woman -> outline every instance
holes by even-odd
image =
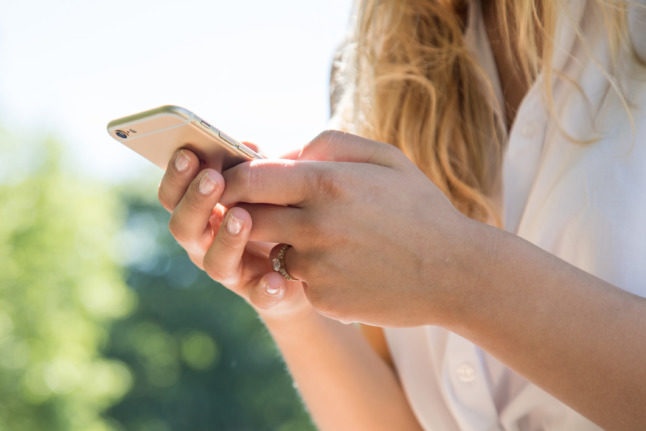
[[[646,77],[646,14],[642,3],[572,0],[558,2],[366,0],[358,7],[355,37],[346,46],[338,72],[342,88],[335,117],[339,127],[363,136],[328,131],[284,159],[248,162],[221,173],[200,167],[196,155],[182,149],[171,162],[159,189],[160,201],[172,214],[169,229],[199,267],[247,300],[260,314],[281,350],[313,418],[321,429],[595,429],[640,429],[646,424],[646,284]],[[362,322],[363,331],[341,322]]]

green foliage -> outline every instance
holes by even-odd
[[[134,296],[123,283],[121,271],[113,258],[112,239],[118,231],[119,204],[112,192],[96,184],[81,181],[64,173],[59,158],[59,146],[52,142],[26,144],[0,132],[0,149],[2,156],[0,183],[0,430],[112,430],[113,421],[101,418],[101,412],[128,392],[132,382],[131,373],[121,361],[103,358],[98,351],[107,338],[106,324],[115,318],[124,316],[134,305]],[[27,157],[37,153],[39,158]]]
[[[20,142],[0,131],[0,431],[65,430],[103,431],[230,430],[309,430],[314,429],[300,402],[274,344],[254,312],[242,300],[198,271],[167,233],[168,216],[155,200],[152,186],[138,194],[133,186],[119,192],[97,183],[67,174],[61,162],[61,146],[51,141]]]
[[[112,326],[108,354],[128,364],[133,374],[133,389],[107,413],[129,430],[137,431],[196,430],[309,430],[313,427],[299,400],[275,346],[255,313],[244,301],[210,279],[193,265],[167,231],[168,215],[154,199],[154,190],[150,189],[145,192],[150,198],[143,198],[129,187],[123,198],[128,211],[124,229],[119,237],[122,247],[121,255],[127,270],[127,282],[137,296],[137,307],[131,315]]]

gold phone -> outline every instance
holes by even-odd
[[[246,160],[265,158],[249,147],[233,139],[188,110],[177,106],[167,105],[110,121],[107,127],[108,133],[115,139],[130,148],[163,169],[167,167],[169,160],[176,150],[183,147],[195,152],[203,163],[214,169],[224,170]]]

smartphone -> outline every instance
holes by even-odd
[[[186,148],[194,152],[205,165],[221,171],[245,161],[264,157],[249,147],[235,140],[186,109],[171,105],[167,105],[114,120],[107,125],[108,133],[115,139],[130,148],[155,164],[165,170],[172,155],[180,148]]]

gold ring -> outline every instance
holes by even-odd
[[[291,276],[286,269],[285,260],[286,251],[292,246],[288,244],[282,244],[282,245],[276,257],[272,259],[272,266],[274,271],[280,273],[286,280],[291,281],[297,281],[297,279]]]

